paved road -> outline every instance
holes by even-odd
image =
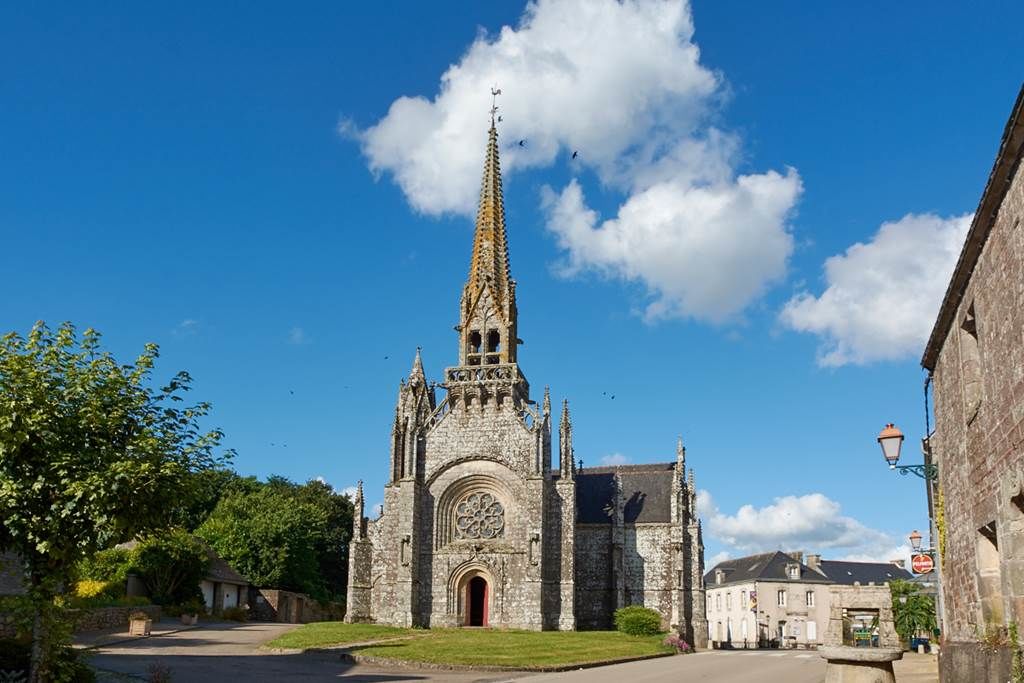
[[[105,646],[95,650],[90,662],[96,668],[147,680],[148,669],[156,663],[170,668],[174,681],[182,683],[223,683],[227,681],[243,681],[247,683],[273,683],[279,681],[343,681],[347,683],[386,683],[403,681],[469,683],[509,679],[507,675],[466,672],[430,672],[391,670],[344,663],[338,658],[296,654],[267,654],[258,650],[259,645],[294,627],[293,625],[256,623],[252,624],[212,624],[189,630]]]
[[[821,683],[824,679],[825,661],[814,652],[783,652],[766,650],[764,651],[730,652],[708,651],[680,657],[671,657],[555,674],[545,674],[519,679],[524,683],[652,683],[684,681],[712,681],[724,683],[767,683],[775,681],[789,683]]]
[[[282,624],[208,624],[195,629],[103,646],[95,651],[91,663],[99,669],[146,679],[149,667],[158,662],[170,668],[175,681],[194,683],[222,683],[226,681],[243,681],[247,683],[269,683],[279,681],[342,681],[349,683],[431,682],[470,683],[642,683],[714,681],[724,683],[820,683],[824,680],[825,662],[817,653],[801,651],[712,651],[597,668],[550,674],[431,671],[398,668],[391,669],[344,663],[338,657],[295,654],[269,654],[258,650],[259,645],[294,627]],[[897,680],[906,683],[930,683],[937,680],[934,657],[909,655],[904,661],[897,663]]]

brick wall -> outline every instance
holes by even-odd
[[[941,562],[944,609],[945,666],[953,667],[958,648],[970,659],[979,634],[987,628],[1024,623],[1024,463],[1024,241],[1024,176],[1017,170],[1012,179],[935,363],[933,382],[936,429],[931,441],[933,457],[939,466],[945,518],[944,551]]]

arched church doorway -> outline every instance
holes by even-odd
[[[467,584],[466,591],[466,626],[487,626],[488,618],[488,583],[482,576],[473,576]]]

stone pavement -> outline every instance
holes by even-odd
[[[938,676],[937,654],[921,654],[906,652],[903,659],[894,663],[894,670],[896,675],[897,683],[937,683]]]

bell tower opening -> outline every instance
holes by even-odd
[[[487,603],[488,599],[488,587],[487,582],[482,576],[474,576],[467,584],[466,591],[467,595],[466,608],[466,626],[487,627],[488,617]]]

